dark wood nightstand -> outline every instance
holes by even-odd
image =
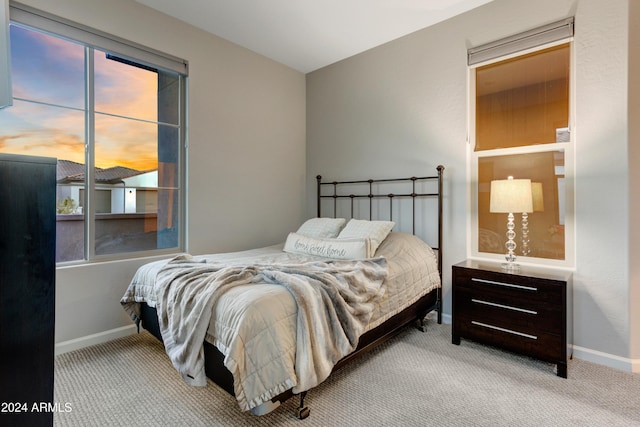
[[[557,364],[557,376],[567,378],[567,360],[571,357],[572,331],[572,310],[571,273],[559,270],[525,267],[515,271],[507,271],[498,263],[481,262],[468,260],[452,266],[453,281],[452,288],[452,343],[460,345],[460,338],[467,338],[549,362]]]

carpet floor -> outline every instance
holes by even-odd
[[[146,332],[56,356],[55,401],[68,411],[54,414],[54,426],[295,426],[300,427],[323,426],[537,426],[640,426],[640,375],[621,371],[577,359],[569,361],[567,379],[557,377],[552,365],[465,340],[458,346],[451,344],[451,325],[430,322],[426,334],[410,327],[404,330],[396,337],[336,372],[326,381],[308,393],[305,403],[311,410],[309,419],[298,420],[293,413],[299,401],[295,397],[267,415],[256,416],[240,411],[234,398],[210,382],[207,387],[199,388],[186,385],[172,366],[160,342]]]

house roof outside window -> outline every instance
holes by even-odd
[[[121,166],[110,167],[106,169],[95,167],[95,176],[96,182],[111,184],[115,184],[122,183],[124,179],[147,173],[152,171],[141,171]],[[85,165],[83,164],[67,160],[58,160],[57,165],[57,183],[85,182]]]

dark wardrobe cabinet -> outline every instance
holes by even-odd
[[[56,160],[50,158],[0,154],[0,379],[0,425],[29,426],[53,426],[54,346],[55,278],[56,190]]]

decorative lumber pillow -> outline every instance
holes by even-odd
[[[370,242],[368,238],[348,239],[314,238],[291,232],[288,236],[283,249],[286,252],[290,253],[311,255],[337,259],[364,259],[369,257],[370,249]]]
[[[373,257],[378,247],[391,231],[395,224],[393,221],[375,221],[351,219],[338,235],[337,239],[343,239],[366,238],[370,239],[370,247],[369,258]]]
[[[311,218],[303,223],[297,231],[297,233],[308,237],[321,238],[336,238],[347,222],[345,218]]]

